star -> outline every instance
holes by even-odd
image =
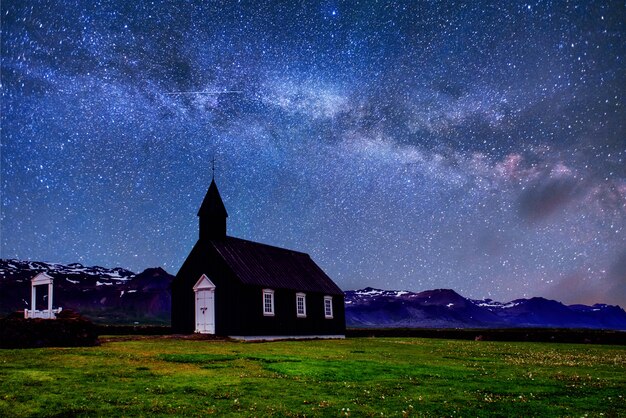
[[[197,210],[212,178],[211,161],[215,158],[215,178],[229,213],[228,234],[306,252],[345,290],[372,286],[416,291],[450,287],[467,297],[509,300],[532,294],[569,302],[625,304],[626,217],[625,122],[623,58],[626,54],[623,4],[586,1],[564,5],[555,3],[359,2],[340,3],[216,2],[100,2],[80,4],[61,1],[50,4],[4,2],[1,13],[3,34],[0,177],[2,206],[0,217],[1,257],[143,269],[160,265],[175,274],[197,237]]]

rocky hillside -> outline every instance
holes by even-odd
[[[369,288],[346,292],[346,321],[348,327],[361,328],[480,328],[537,327],[584,328],[626,330],[626,312],[618,306],[598,304],[592,306],[580,305],[565,305],[559,302],[542,298],[520,299],[504,303],[491,300],[470,300],[449,289],[441,289],[418,292],[382,290]],[[76,311],[96,322],[118,324],[169,324],[171,304],[170,286],[173,276],[160,268],[151,268],[137,274],[121,268],[87,267],[77,263],[65,265],[52,263],[10,260],[0,260],[0,315],[29,308],[30,300],[30,279],[40,272],[45,272],[54,278],[54,306]],[[43,289],[39,294],[38,307],[46,306]]]
[[[567,306],[559,302],[538,297],[527,299],[519,299],[505,303],[497,302],[490,299],[482,300],[467,299],[450,289],[431,290],[417,293],[405,291],[391,291],[369,288],[346,292],[346,319],[348,327],[429,328],[536,327],[579,328],[609,329],[626,330],[626,312],[618,306],[598,304],[592,306],[578,305]]]
[[[11,260],[2,259],[0,263],[0,316],[14,311],[28,309],[30,304],[30,279],[40,272],[44,272],[54,278],[54,307],[61,307],[74,310],[95,321],[107,323],[118,323],[163,324],[169,322],[171,299],[169,286],[173,277],[161,268],[149,268],[138,274],[121,268],[110,269],[98,266],[88,267],[75,263],[66,265],[53,263]],[[47,305],[45,298],[47,291],[42,289],[38,294],[38,308]]]

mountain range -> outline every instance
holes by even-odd
[[[626,313],[621,307],[603,304],[588,305],[565,305],[560,302],[539,297],[519,299],[504,303],[489,299],[479,300],[468,299],[449,289],[439,289],[420,292],[382,290],[369,287],[361,290],[349,290],[345,292],[346,324],[352,328],[501,328],[524,327],[577,328],[626,330]],[[165,324],[169,323],[171,298],[170,284],[174,276],[159,268],[149,268],[138,274],[122,268],[87,267],[78,263],[64,264],[6,259],[0,259],[0,316],[28,308],[30,303],[30,279],[42,271],[54,278],[54,305],[73,310],[99,323],[122,324]],[[38,306],[46,306],[44,290],[38,296]]]
[[[149,268],[138,274],[122,268],[110,269],[98,266],[88,267],[78,263],[66,264],[0,259],[0,316],[19,310],[28,309],[30,304],[30,281],[37,273],[44,272],[54,278],[53,304],[55,308],[71,309],[96,322],[118,324],[169,324],[171,297],[169,287],[174,277],[161,268]],[[47,290],[38,291],[37,307],[47,307]]]
[[[626,330],[626,313],[621,307],[603,304],[587,305],[565,305],[557,301],[538,297],[527,299],[518,299],[505,303],[497,302],[490,299],[478,300],[468,299],[449,289],[440,289],[418,292],[380,290],[369,287],[365,289],[345,292],[346,316],[347,327],[355,328],[512,328],[527,327],[550,328],[584,328]]]

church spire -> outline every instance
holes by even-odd
[[[222,239],[226,237],[226,219],[228,215],[216,185],[214,178],[213,178],[205,197],[201,205],[197,215],[199,218],[199,236],[200,240],[211,240]]]

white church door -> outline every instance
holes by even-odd
[[[195,332],[197,333],[210,334],[215,334],[215,285],[209,280],[207,276],[203,274],[194,287],[195,297],[195,319],[196,325]]]

